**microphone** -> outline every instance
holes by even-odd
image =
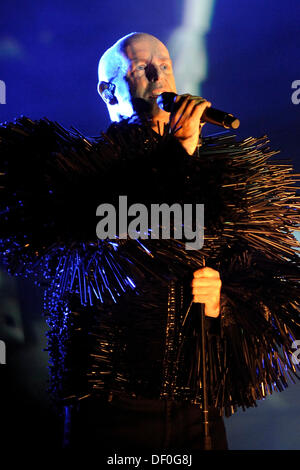
[[[217,109],[210,107],[205,110],[203,114],[201,119],[205,122],[209,123],[223,127],[227,129],[237,129],[240,124],[240,120],[233,116],[233,115]],[[174,109],[175,100],[178,95],[172,92],[164,92],[157,97],[157,103],[160,108],[167,112],[173,112],[176,108]]]

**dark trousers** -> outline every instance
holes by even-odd
[[[113,450],[126,449],[157,450],[161,449],[188,450],[203,450],[203,434],[202,413],[198,406],[182,402],[128,398],[114,396],[109,403],[99,399],[86,399],[81,402],[79,410],[74,412],[71,423],[70,448],[83,449]],[[214,409],[210,409],[209,415],[210,429],[213,450],[227,450],[226,432],[223,420]]]

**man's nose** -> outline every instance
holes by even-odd
[[[153,82],[157,81],[159,78],[159,72],[157,68],[152,64],[148,64],[145,71],[146,76],[148,80],[148,81]]]

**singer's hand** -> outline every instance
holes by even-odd
[[[194,276],[191,284],[192,286],[193,302],[205,304],[205,315],[211,317],[218,317],[220,313],[220,299],[221,287],[222,283],[220,277],[219,272],[213,269],[208,267],[204,267],[194,272],[193,275]]]
[[[211,103],[201,97],[185,94],[176,96],[175,103],[180,102],[179,108],[170,116],[170,124],[172,132],[186,150],[189,155],[191,155],[195,152],[199,139],[199,135],[204,123],[200,122],[202,116],[206,108],[211,106]]]

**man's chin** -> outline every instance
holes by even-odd
[[[162,120],[166,122],[168,122],[169,118],[169,113],[168,113],[160,108],[157,103],[155,98],[152,98],[147,100],[140,98],[135,98],[133,99],[132,100],[132,104],[135,111],[138,115],[146,115],[153,120]]]

